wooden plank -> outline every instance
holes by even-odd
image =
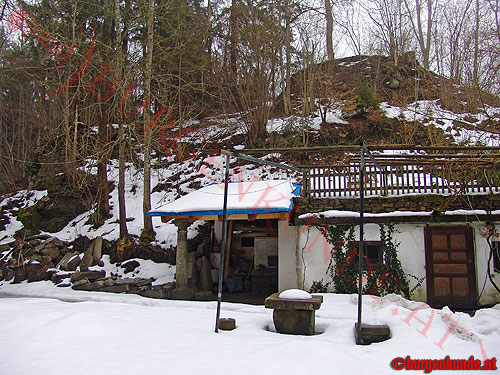
[[[232,243],[233,227],[234,223],[233,221],[229,221],[228,226],[228,232],[227,245],[225,254],[224,267],[224,280],[227,276],[230,256]]]

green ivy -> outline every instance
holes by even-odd
[[[402,294],[408,299],[410,295],[408,279],[402,268],[401,264],[397,256],[397,251],[399,244],[394,239],[394,223],[386,225],[380,225],[380,236],[382,244],[383,258],[384,262],[381,266],[368,271],[364,271],[363,276],[368,279],[364,287],[364,293],[381,296],[390,293]],[[330,244],[334,247],[332,251],[332,258],[327,271],[331,276],[337,293],[349,294],[356,293],[358,289],[358,270],[353,261],[355,254],[348,244],[355,241],[354,230],[355,226],[352,224],[343,224],[339,225],[333,225],[323,226],[319,228]]]
[[[354,231],[355,226],[351,224],[344,224],[342,225],[332,225],[322,227],[322,234],[327,238],[328,242],[333,245],[332,256],[327,272],[329,272],[333,281],[336,293],[342,293],[347,294],[356,293],[357,289],[357,270],[353,263],[349,258],[351,254],[351,250],[348,243],[355,240]]]
[[[394,240],[394,223],[379,225],[380,233],[380,238],[382,243],[383,259],[383,266],[373,270],[372,275],[368,279],[365,288],[365,293],[381,296],[391,293],[400,294],[407,298],[410,298],[409,282],[407,277],[397,256],[397,250],[400,244]]]

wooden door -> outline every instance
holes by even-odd
[[[472,228],[464,226],[460,227],[427,227],[425,232],[426,254],[427,296],[428,303],[434,307],[442,307],[446,305],[452,308],[475,308],[477,304],[477,296]]]

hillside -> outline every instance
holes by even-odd
[[[314,103],[309,114],[300,114],[305,100],[300,97],[301,87],[299,77],[307,72],[298,72],[294,77],[294,115],[280,116],[280,104],[273,109],[274,116],[267,121],[268,138],[260,140],[263,147],[285,147],[345,144],[356,144],[363,138],[367,144],[411,144],[434,145],[456,144],[465,145],[500,145],[500,106],[496,97],[483,93],[471,97],[470,90],[453,85],[449,80],[424,70],[419,65],[394,67],[388,59],[380,56],[344,58],[314,66],[314,82],[314,98],[306,98]],[[96,159],[88,157],[78,170],[88,183],[79,190],[65,188],[68,183],[62,169],[43,163],[51,158],[41,154],[39,168],[32,173],[30,191],[24,190],[4,195],[1,202],[0,227],[0,244],[10,244],[14,239],[40,233],[54,236],[69,243],[84,235],[90,239],[100,236],[113,243],[118,239],[118,163],[114,155],[108,165],[108,177],[110,185],[110,215],[101,226],[95,227],[92,223],[93,206],[92,197],[95,193]],[[179,196],[205,185],[222,180],[223,159],[215,151],[222,148],[237,149],[244,153],[249,125],[243,112],[189,120],[183,124],[177,124],[167,136],[167,149],[156,143],[152,164],[152,207],[168,202]],[[143,226],[142,215],[143,175],[142,170],[143,154],[133,149],[126,164],[126,203],[129,234],[139,237]],[[269,167],[243,164],[236,178],[246,180],[291,177],[285,172]],[[154,221],[156,239],[152,244],[166,250],[176,245],[175,226]],[[296,164],[316,161],[300,155],[270,154],[262,157]],[[112,135],[116,140],[117,134],[114,129]],[[175,134],[183,128],[183,135]]]

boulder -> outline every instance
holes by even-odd
[[[9,281],[13,279],[16,273],[16,271],[9,267],[7,267],[3,269],[3,273],[4,279],[5,281]]]
[[[57,268],[59,268],[62,270],[71,271],[75,271],[80,262],[80,260],[79,253],[75,251],[76,252],[69,252],[65,255],[64,256],[57,265]]]
[[[37,262],[41,263],[42,261],[42,256],[39,254],[35,254],[31,255],[29,259],[30,259],[31,262]]]
[[[0,281],[4,279],[4,276],[3,271],[4,270],[0,269]]]
[[[64,247],[60,247],[59,250],[60,254],[63,256],[69,252],[69,248],[66,246],[62,246]]]
[[[53,260],[57,259],[60,255],[59,248],[58,250],[57,246],[53,245],[54,246],[47,246],[41,250],[40,249],[40,254],[43,255],[50,256],[51,260]]]
[[[15,272],[14,279],[12,282],[13,284],[17,284],[27,279],[28,274],[27,270],[23,267],[18,267]]]
[[[53,263],[52,258],[48,255],[43,255],[45,256],[41,256],[41,261],[39,262],[43,264],[50,265],[52,267],[53,267]]]
[[[42,281],[46,280],[47,275],[46,274],[49,268],[48,266],[41,264],[31,264],[27,266],[27,278],[28,282],[33,282]]]
[[[42,243],[40,244],[35,246],[34,251],[37,253],[44,249],[46,245],[44,244],[46,243]]]

